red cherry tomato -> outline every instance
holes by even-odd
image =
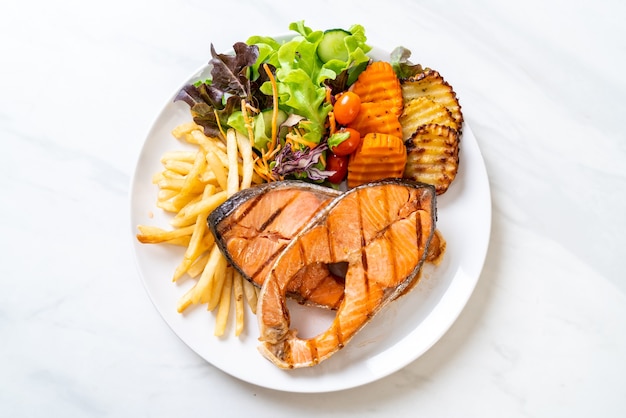
[[[350,128],[343,128],[338,131],[340,133],[347,132],[349,135],[349,137],[339,144],[337,146],[331,147],[331,151],[338,156],[346,156],[351,154],[357,149],[361,142],[360,133],[354,129]]]
[[[344,180],[347,175],[348,165],[348,156],[339,156],[332,154],[328,154],[326,160],[326,171],[334,171],[336,172],[327,179],[332,183],[337,184]]]
[[[334,113],[335,119],[339,124],[344,125],[353,121],[356,117],[360,110],[361,104],[361,100],[359,96],[352,92],[348,91],[339,95],[334,105]]]

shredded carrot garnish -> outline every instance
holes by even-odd
[[[327,103],[332,104],[331,88],[327,86],[326,85],[325,98]]]
[[[216,109],[214,109],[214,114],[217,122],[218,128],[223,138],[226,138],[226,134],[223,129],[221,123]]]
[[[336,121],[334,116],[334,112],[330,111],[328,116],[329,124],[329,134],[331,135],[335,133],[336,131]]]
[[[273,181],[272,175],[269,169],[269,165],[267,159],[265,150],[261,150],[261,157],[256,157],[254,160],[254,164],[253,168],[256,173],[264,180],[268,182]],[[250,143],[254,148],[254,135],[253,128],[252,124],[253,122],[249,115],[248,110],[255,111],[255,109],[247,103],[246,103],[245,99],[241,99],[241,108]]]
[[[252,121],[248,113],[248,107],[246,102],[244,98],[241,101],[241,109],[246,128],[248,132],[248,136],[250,141],[251,146],[254,146],[254,134],[252,125]]]
[[[255,158],[254,163],[254,169],[257,174],[267,182],[271,182],[277,180],[270,168],[270,162],[280,150],[282,146],[278,145],[272,152],[268,152],[264,149],[260,150],[261,156]]]
[[[264,62],[263,67],[268,76],[272,87],[273,102],[272,123],[272,134],[270,143],[268,146],[268,152],[271,153],[274,149],[276,145],[277,134],[278,112],[278,90],[276,81],[274,76],[270,70],[268,65]]]
[[[303,138],[303,136],[298,132],[294,132],[296,133],[290,133],[285,137],[293,143],[294,143],[300,144],[308,147],[311,149],[315,148],[318,144],[315,143],[307,140]]]

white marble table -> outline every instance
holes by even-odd
[[[89,416],[269,416],[614,417],[626,415],[626,137],[622,125],[625,111],[626,7],[623,2],[449,1],[357,2],[318,1],[312,3],[268,1],[219,2],[130,0],[95,3],[64,0],[5,2],[0,6],[0,214],[0,417]],[[454,84],[485,160],[491,186],[493,215],[490,246],[479,283],[457,322],[426,354],[394,374],[359,388],[327,394],[288,394],[244,383],[207,364],[176,337],[155,310],[138,276],[133,257],[129,219],[129,187],[138,155],[152,121],[179,84],[207,60],[211,41],[222,51],[253,34],[284,33],[289,22],[302,19],[317,29],[363,23],[371,41],[386,49],[405,43],[423,63],[442,70]]]

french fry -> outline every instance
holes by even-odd
[[[194,122],[187,122],[189,123],[184,123],[179,125],[172,130],[172,134],[175,138],[180,139],[181,139],[187,134],[194,130],[197,130],[201,128]]]
[[[217,178],[214,172],[212,171],[208,171],[208,170],[203,173],[202,173],[200,177],[200,181],[205,184],[212,184],[218,186],[219,184],[217,180]]]
[[[212,195],[208,198],[195,203],[192,203],[188,205],[182,210],[171,220],[170,224],[175,227],[182,227],[190,225],[194,223],[197,215],[204,212],[213,210],[225,201],[228,196],[225,190]]]
[[[227,133],[227,145],[228,167],[227,189],[228,195],[231,196],[239,190],[238,156],[238,148],[237,144],[236,131],[233,129],[229,129]]]
[[[226,276],[227,264],[226,260],[222,254],[220,254],[211,286],[204,300],[207,304],[207,310],[211,311],[215,309],[220,303],[221,291],[227,280]]]
[[[203,141],[207,138],[200,127],[196,129],[191,130],[188,132],[186,132],[179,138],[191,144],[196,145],[200,145],[202,141]]]
[[[191,238],[190,236],[186,236],[182,237],[176,238],[170,240],[164,241],[161,243],[166,244],[186,247],[189,245]]]
[[[212,152],[222,161],[223,166],[228,166],[228,158],[227,153],[222,147],[218,146],[219,140],[211,139],[207,137],[200,131],[196,130],[197,131],[192,131],[190,135],[195,143],[205,150],[206,153]]]
[[[157,201],[165,201],[173,197],[178,193],[174,190],[168,189],[160,189],[157,196]]]
[[[233,271],[233,295],[235,303],[235,335],[239,336],[243,330],[244,326],[244,308],[243,279],[240,273],[236,271]]]
[[[181,298],[179,298],[177,305],[177,313],[181,313],[189,307],[192,303],[192,299],[191,299],[195,289],[195,286],[189,289]]]
[[[248,305],[253,313],[256,314],[256,310],[258,299],[258,291],[256,287],[252,283],[245,279],[243,281],[243,286],[244,294],[248,303]]]
[[[198,214],[189,245],[186,250],[183,259],[176,269],[174,274],[173,281],[176,281],[185,274],[193,262],[204,250],[201,245],[202,239],[203,239],[208,228],[206,222],[206,218],[210,212],[206,211]],[[206,186],[204,191],[203,198],[208,197],[212,193],[211,186]]]
[[[175,190],[178,194],[183,187],[185,182],[185,178],[167,178],[164,173],[161,173],[161,177],[159,181],[155,184],[161,189]],[[203,185],[198,185],[198,187],[191,190],[190,191],[194,193],[201,193],[203,189]]]
[[[165,201],[157,201],[157,207],[158,207],[166,211],[175,213],[179,213],[181,210],[174,202],[175,197],[180,193],[176,193],[172,198]],[[186,204],[186,206],[190,205],[194,205],[202,200],[202,195],[194,193],[190,196],[191,200]],[[185,225],[181,225],[184,226],[190,225],[194,222],[190,222]]]
[[[205,304],[209,311],[217,310],[214,334],[221,337],[226,330],[231,304],[234,303],[235,335],[240,336],[245,326],[245,303],[255,314],[259,290],[227,263],[206,223],[207,215],[234,193],[264,181],[254,170],[254,154],[248,138],[231,129],[226,134],[226,138],[212,138],[205,135],[201,127],[192,122],[179,125],[171,131],[175,138],[198,147],[196,151],[179,150],[166,152],[161,157],[162,170],[154,174],[152,181],[158,188],[156,206],[174,215],[170,220],[172,231],[153,226],[138,225],[137,239],[143,243],[160,243],[185,247],[185,254],[173,273],[173,281],[179,281],[185,274],[197,282],[178,299],[176,309],[180,314],[192,305]]]
[[[254,170],[254,165],[252,147],[249,139],[238,132],[235,131],[235,134],[239,151],[240,151],[243,162],[242,177],[241,182],[240,189],[245,189],[251,187]]]
[[[195,160],[192,168],[185,178],[184,182],[179,194],[174,198],[173,205],[176,207],[181,208],[193,198],[196,190],[201,184],[199,180],[201,172],[205,170],[206,166],[206,159],[204,153],[198,153]]]
[[[168,151],[163,154],[160,160],[163,165],[168,161],[176,161],[192,163],[194,162],[196,156],[196,152],[192,151]]]
[[[207,162],[213,173],[219,185],[222,190],[227,190],[227,173],[224,166],[222,164],[221,160],[213,153],[207,153],[206,158]]]
[[[167,160],[163,165],[165,169],[166,169],[172,172],[177,173],[183,176],[188,174],[191,170],[193,168],[193,164],[186,162],[174,160]]]
[[[158,184],[159,182],[164,180],[166,178],[163,176],[163,172],[157,172],[159,173],[155,173],[152,177],[152,183],[154,184]]]
[[[166,201],[161,201],[157,202],[156,206],[161,209],[168,212],[173,212],[174,214],[177,210],[177,209],[173,204],[171,199],[170,199]]]
[[[194,278],[201,274],[205,267],[209,258],[210,253],[205,251],[200,257],[196,258],[192,264],[187,271],[187,273],[190,277]]]
[[[222,336],[225,331],[228,319],[228,315],[230,310],[231,292],[233,280],[233,268],[228,268],[225,276],[224,284],[222,287],[219,302],[219,306],[216,318],[216,322],[214,332],[214,336]]]
[[[161,174],[161,178],[166,179],[179,180],[183,180],[183,181],[187,178],[187,174],[182,174],[178,172],[168,169],[166,169],[159,174]]]
[[[219,263],[222,256],[217,245],[214,245],[211,250],[209,258],[200,278],[196,284],[194,288],[194,292],[191,296],[192,303],[196,304],[199,303],[203,293],[209,286],[213,284],[214,275]]]
[[[193,232],[194,226],[176,229],[169,231],[157,227],[138,225],[139,233],[136,238],[142,243],[159,243],[188,235],[190,236]]]
[[[179,181],[180,185],[179,189],[182,189],[185,184],[185,179],[187,178],[187,174],[189,174],[190,173],[184,174],[178,173],[174,171],[166,169],[159,173],[160,175],[159,179],[162,180],[168,181],[169,180],[174,180]]]

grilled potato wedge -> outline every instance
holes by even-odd
[[[443,105],[434,101],[427,97],[418,97],[409,101],[405,104],[403,112],[399,119],[402,126],[402,134],[404,140],[408,140],[420,126],[430,124],[436,124],[448,126],[456,130],[459,128],[450,111]]]
[[[419,127],[405,143],[407,151],[407,159],[403,177],[407,179],[434,185],[438,196],[445,193],[457,174],[459,161],[459,135],[458,131],[448,126],[437,124],[427,124]]]
[[[457,125],[457,131],[460,131],[463,121],[463,117],[460,104],[452,87],[443,78],[437,71],[429,69],[417,75],[404,81],[401,86],[404,102],[408,103],[412,100],[421,97],[426,97],[437,103],[442,105],[448,109]]]

